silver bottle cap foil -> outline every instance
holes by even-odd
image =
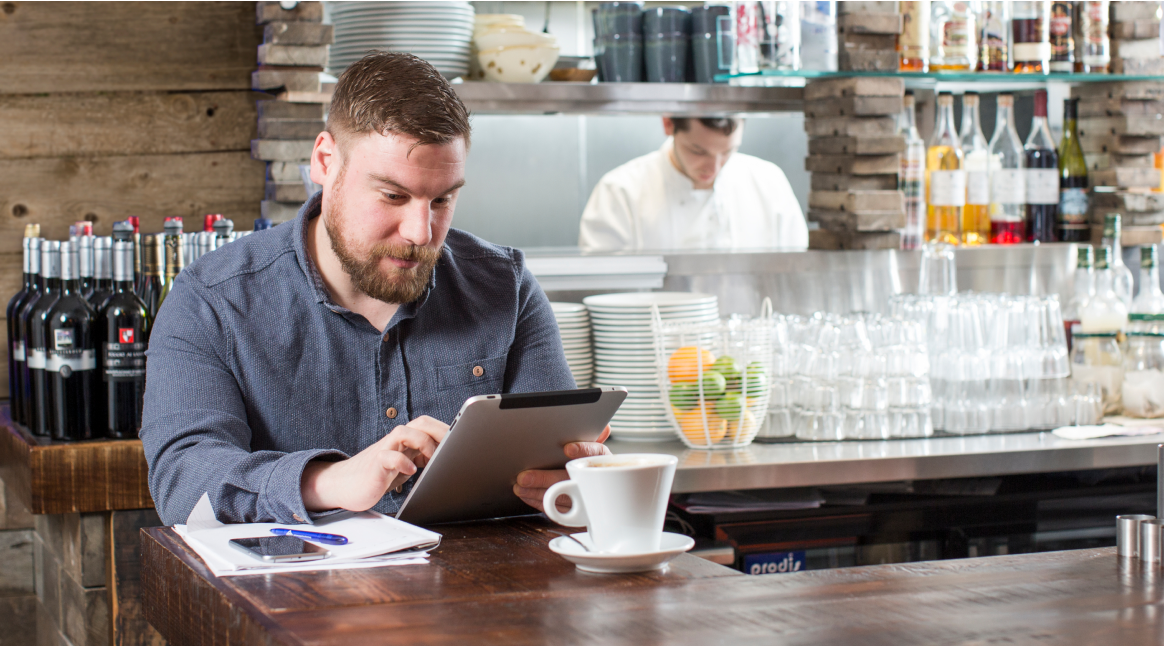
[[[94,236],[83,235],[78,237],[76,250],[78,255],[80,277],[86,277],[90,278],[94,276]]]
[[[117,240],[113,242],[112,257],[112,272],[113,280],[117,282],[125,282],[134,280],[134,246],[132,240]]]
[[[53,240],[43,240],[41,247],[41,273],[44,278],[61,278],[61,242]]]
[[[93,274],[94,278],[99,279],[110,279],[112,276],[112,237],[106,236],[101,237],[95,237],[93,243],[93,259],[94,263]]]
[[[80,278],[79,255],[78,245],[72,242],[66,241],[61,243],[59,251],[60,263],[60,276],[62,280],[75,280]]]
[[[40,274],[40,269],[41,263],[40,254],[42,238],[23,238],[24,257],[23,268],[24,273],[36,275]]]

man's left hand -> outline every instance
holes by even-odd
[[[566,469],[558,470],[530,470],[521,472],[514,487],[514,493],[525,502],[539,511],[544,511],[543,500],[546,490],[554,484],[569,479]],[[567,458],[571,460],[580,458],[611,454],[610,450],[603,444],[610,434],[609,424],[596,442],[578,442],[565,445],[564,452]],[[560,511],[564,512],[569,510],[568,499],[560,497],[557,504]]]

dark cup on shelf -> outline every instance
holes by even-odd
[[[731,59],[734,48],[729,25],[724,30],[720,29],[720,20],[730,21],[730,9],[725,6],[705,6],[692,9],[691,57],[693,62],[694,81],[700,83],[713,83],[715,75],[730,73]]]
[[[685,81],[690,43],[690,37],[684,33],[672,33],[668,34],[649,34],[644,37],[644,58],[647,82],[665,82],[676,83]]]
[[[706,6],[695,8],[691,10],[691,34],[715,34],[717,31],[717,21],[720,16],[730,16],[730,8],[726,6]]]
[[[671,34],[676,33],[691,34],[691,12],[684,7],[657,7],[645,10],[643,14],[643,30],[644,36],[648,37],[653,34]]]
[[[595,32],[596,38],[624,34],[641,34],[643,24],[643,7],[641,2],[606,2],[600,4],[595,11]]]
[[[612,34],[602,38],[600,45],[602,49],[602,75],[605,82],[641,82],[643,78],[643,68],[644,48],[643,37],[639,34]]]

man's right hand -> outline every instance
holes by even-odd
[[[399,426],[379,441],[351,458],[332,462],[318,460],[309,462],[305,467],[301,481],[301,494],[306,509],[310,511],[323,511],[337,509],[364,511],[374,506],[388,490],[401,485],[419,469],[425,466],[449,429],[448,425],[428,416],[421,416],[405,425]]]

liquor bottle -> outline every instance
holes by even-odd
[[[183,270],[185,265],[183,251],[181,231],[175,232],[180,223],[176,226],[168,220],[165,224],[166,232],[164,240],[164,254],[165,278],[158,301],[159,309],[168,294],[178,274]]]
[[[902,238],[902,248],[906,250],[919,248],[923,240],[925,229],[925,201],[924,196],[926,147],[916,127],[915,118],[915,98],[912,92],[907,92],[904,98],[901,118],[902,130],[906,140],[906,147],[902,157],[902,165],[899,177],[899,189],[904,193],[906,220],[906,224]]]
[[[103,303],[112,293],[113,286],[112,282],[112,237],[94,237],[93,242],[94,290],[89,294],[87,299],[94,311],[98,311]]]
[[[135,274],[135,287],[140,295],[140,291],[143,277],[142,266],[143,251],[142,246],[140,230],[140,222],[138,216],[128,216],[126,221],[132,226],[132,239],[134,244]]]
[[[1101,246],[1111,250],[1110,268],[1112,275],[1112,289],[1126,306],[1131,306],[1134,284],[1134,278],[1131,271],[1123,261],[1121,236],[1122,232],[1122,219],[1119,213],[1107,213],[1104,219],[1104,225],[1101,242]]]
[[[995,244],[1017,244],[1025,240],[1025,202],[1026,198],[1025,173],[1025,156],[1022,145],[1015,128],[1013,94],[999,94],[997,100],[997,107],[994,133],[990,145],[991,242]]]
[[[1058,163],[1060,192],[1059,197],[1059,241],[1084,243],[1090,241],[1090,229],[1088,223],[1089,204],[1088,191],[1088,171],[1079,140],[1077,128],[1078,99],[1065,99],[1064,104],[1064,119],[1063,136],[1058,149],[1059,159]]]
[[[948,93],[941,93],[938,98],[938,112],[935,123],[935,130],[927,149],[926,180],[928,200],[926,242],[938,242],[956,245],[960,243],[960,225],[966,197],[966,178],[963,166],[963,154],[955,131],[953,117],[953,95]]]
[[[29,429],[34,435],[49,436],[53,427],[51,392],[46,371],[46,314],[59,298],[61,289],[61,241],[45,240],[41,244],[41,261],[42,285],[40,298],[27,309],[28,317],[25,327],[26,364],[28,373],[29,395],[26,408]]]
[[[1144,314],[1164,314],[1164,293],[1161,289],[1158,261],[1158,247],[1154,245],[1141,246],[1140,284],[1140,289],[1132,303],[1129,313]]]
[[[767,69],[800,70],[801,58],[800,46],[801,32],[799,14],[801,2],[793,0],[780,0],[778,1],[758,3],[759,15],[758,19],[760,58],[760,66]],[[209,219],[214,217],[221,219],[221,215],[207,215],[204,224],[204,231],[211,232],[214,221]]]
[[[94,276],[94,251],[93,247],[94,237],[91,233],[87,235],[83,233],[77,239],[79,246],[76,248],[80,265],[80,285],[81,293],[88,299],[92,293],[95,287]],[[91,223],[86,223],[90,225],[91,232]]]
[[[145,353],[151,328],[151,319],[145,305],[133,290],[133,249],[131,241],[116,241],[113,250],[114,291],[96,316],[95,337],[98,348],[100,378],[94,398],[94,432],[112,438],[136,438],[140,429],[145,382]]]
[[[156,316],[165,284],[165,278],[161,270],[162,254],[162,249],[164,245],[164,234],[142,236],[142,249],[143,275],[141,285],[137,292],[147,309],[151,320]]]
[[[24,371],[25,353],[23,338],[19,331],[19,315],[24,306],[39,292],[39,225],[31,224],[25,226],[24,237],[22,241],[23,263],[22,288],[10,300],[6,309],[7,333],[8,339],[10,408],[13,421],[24,423],[22,388]]]
[[[963,152],[967,191],[962,217],[962,243],[968,245],[981,245],[989,242],[991,229],[989,210],[990,201],[989,192],[989,146],[983,134],[980,123],[979,96],[975,93],[966,93],[963,97],[960,142]]]
[[[73,441],[92,438],[91,413],[94,379],[97,375],[92,332],[94,313],[81,291],[78,247],[66,242],[60,245],[61,269],[61,289],[59,297],[45,315],[46,360],[45,371],[51,395],[52,415],[51,437],[56,440]]]
[[[1126,328],[1128,320],[1127,306],[1116,293],[1113,286],[1113,274],[1111,268],[1112,250],[1109,246],[1096,249],[1095,262],[1095,292],[1082,307],[1080,311],[1080,331],[1086,333],[1096,333],[1119,332]]]
[[[1014,73],[1035,73],[1044,74],[1048,72],[1051,52],[1048,29],[1049,17],[1049,2],[1041,1],[1019,1],[1011,3],[1012,47],[1013,69]]]
[[[213,242],[213,249],[216,249],[230,242],[232,238],[233,228],[233,224],[232,220],[226,219],[222,219],[214,223],[215,238]]]
[[[979,42],[978,71],[1006,72],[1010,70],[1008,49],[1009,31],[1009,2],[987,1],[982,3],[982,9],[979,15]]]
[[[904,1],[898,2],[902,20],[902,31],[898,37],[897,49],[899,56],[899,71],[926,72],[930,56],[929,48],[930,38],[930,4],[929,0],[919,1]]]
[[[833,1],[801,1],[799,11],[799,27],[800,31],[799,56],[802,69],[820,71],[837,71],[839,47],[837,32],[837,3]]]
[[[1059,162],[1047,120],[1047,94],[1045,90],[1037,90],[1035,98],[1035,107],[1031,130],[1024,147],[1026,171],[1026,241],[1031,242],[1054,242],[1058,240],[1055,229],[1058,217],[1059,191]]]
[[[1051,48],[1050,67],[1050,73],[1070,73],[1074,71],[1075,53],[1073,22],[1073,2],[1057,1],[1050,4],[1049,40]]]
[[[1070,347],[1073,326],[1080,323],[1080,318],[1083,307],[1095,292],[1095,275],[1093,271],[1094,255],[1094,248],[1090,245],[1080,245],[1077,249],[1077,265],[1074,275],[1072,296],[1064,308],[1062,313],[1069,347]]]
[[[1103,74],[1108,73],[1111,59],[1111,49],[1109,33],[1109,0],[1077,2],[1075,41],[1076,50],[1075,71],[1080,73]]]
[[[260,217],[255,219],[253,225],[253,231],[260,231],[272,228],[273,224],[271,220],[267,218]]]
[[[935,0],[931,6],[931,24],[932,34],[930,71],[973,71],[977,61],[975,15],[971,10],[970,3],[965,1]]]

